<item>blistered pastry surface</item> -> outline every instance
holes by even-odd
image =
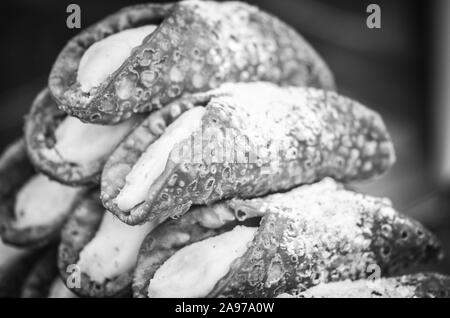
[[[192,138],[175,147],[163,173],[150,189],[147,201],[125,215],[119,211],[118,216],[126,222],[142,222],[145,218],[164,217],[184,213],[193,204],[205,204],[234,197],[249,198],[288,189],[300,184],[311,183],[327,176],[343,181],[365,180],[385,172],[395,162],[395,155],[391,139],[381,118],[377,113],[354,101],[334,93],[312,88],[281,88],[269,83],[248,83],[244,84],[226,84],[217,90],[211,92],[202,124],[202,130],[197,131]],[[251,141],[244,157],[232,156],[240,151],[239,137]],[[175,156],[184,147],[191,147],[193,155],[186,160]],[[222,153],[219,159],[209,155],[208,148]],[[203,152],[196,158],[199,143]],[[211,142],[213,134],[220,143]],[[231,146],[225,143],[229,140],[236,140]],[[225,151],[231,147],[231,158]],[[194,148],[188,143],[193,141]]]
[[[108,124],[118,122],[130,117],[132,113],[151,111],[162,107],[185,93],[205,91],[226,82],[251,82],[260,80],[273,82],[282,85],[312,86],[328,89],[334,89],[333,77],[327,66],[306,41],[291,28],[276,18],[252,6],[239,2],[183,1],[175,4],[159,5],[144,5],[126,8],[87,29],[69,42],[56,61],[49,79],[49,87],[62,108],[67,112],[86,121]],[[82,55],[89,45],[115,32],[132,27],[138,23],[160,23],[158,28],[144,40],[143,44],[136,48],[128,60],[101,85],[87,94],[82,92],[76,80],[76,72]]]
[[[326,180],[311,186],[317,188],[306,196],[302,194],[304,186],[283,194],[271,195],[268,200],[258,199],[243,201],[249,206],[253,205],[264,214],[260,227],[251,246],[243,257],[235,261],[229,273],[218,283],[210,296],[241,297],[273,297],[283,293],[297,293],[320,283],[349,279],[354,280],[368,277],[376,271],[381,275],[389,275],[405,268],[439,258],[441,251],[437,239],[421,225],[396,212],[388,200],[370,197],[342,189],[337,190],[330,188],[330,180]],[[237,209],[241,205],[236,198],[230,207]],[[407,232],[407,236],[401,243],[398,238]],[[396,267],[396,263],[402,263],[401,267]]]
[[[110,211],[114,213],[123,221],[122,214],[114,200],[124,186],[126,181],[126,177],[140,157],[151,144],[164,133],[165,129],[183,113],[192,108],[197,104],[204,101],[204,97],[200,95],[196,96],[191,96],[181,99],[169,104],[164,108],[152,113],[135,128],[123,141],[111,155],[105,164],[101,178],[101,199],[105,207]]]

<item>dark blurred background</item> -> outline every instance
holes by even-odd
[[[341,93],[356,99],[378,111],[382,114],[392,134],[396,146],[398,159],[394,169],[377,181],[355,186],[368,193],[390,197],[399,210],[421,221],[439,236],[450,254],[449,168],[450,158],[443,149],[449,149],[450,99],[446,99],[447,83],[446,69],[450,69],[444,59],[447,54],[440,54],[449,46],[441,45],[448,36],[450,28],[445,21],[450,20],[450,1],[444,0],[425,1],[393,0],[263,0],[250,2],[275,15],[294,27],[309,40],[324,58],[334,72]],[[81,6],[81,23],[83,28],[124,6],[139,2],[118,0],[82,1],[34,1],[16,0],[1,2],[0,35],[2,42],[0,53],[0,68],[4,75],[0,80],[0,149],[21,134],[23,117],[37,92],[46,85],[48,73],[58,53],[68,40],[80,30],[66,28],[66,8],[71,2]],[[381,6],[381,29],[369,29],[366,25],[366,8],[371,2]],[[437,269],[450,274],[450,262],[448,257]]]

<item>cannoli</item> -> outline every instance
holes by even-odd
[[[230,230],[240,223],[248,223],[259,224],[259,212],[255,215],[236,216],[234,212],[226,205],[221,203],[217,203],[210,206],[198,206],[194,207],[180,218],[168,220],[149,234],[142,243],[133,279],[133,297],[140,298],[147,297],[148,284],[157,270],[174,254],[183,247],[218,235]],[[212,267],[218,264],[211,264]]]
[[[98,183],[101,170],[107,158],[124,137],[132,130],[134,126],[142,120],[143,116],[135,116],[124,122],[114,126],[107,126],[87,124],[74,117],[69,116],[63,111],[59,109],[51,97],[48,89],[44,89],[36,98],[25,121],[25,135],[28,153],[33,165],[44,174],[62,183],[72,185],[81,185],[91,183]]]
[[[310,45],[293,29],[271,15],[245,3],[238,2],[183,1],[167,4],[147,4],[127,7],[91,26],[69,41],[56,60],[49,77],[49,87],[58,104],[64,111],[85,121],[93,123],[113,124],[128,118],[134,113],[154,111],[186,93],[205,91],[226,82],[270,81],[281,85],[312,86],[327,89],[334,89],[334,80],[327,66]]]
[[[234,197],[249,198],[275,192],[284,191],[297,185],[314,182],[328,175],[342,181],[362,180],[384,173],[395,161],[394,149],[389,135],[380,116],[358,103],[335,93],[311,88],[282,88],[273,84],[261,83],[225,84],[219,89],[183,98],[173,103],[170,107],[186,103],[194,106],[174,120],[157,139],[150,129],[141,128],[130,134],[109,158],[102,173],[101,196],[104,206],[128,224],[138,224],[150,219],[163,219],[186,212],[192,204],[208,204],[220,200]],[[144,123],[152,122],[152,114]],[[139,147],[149,144],[144,151]]]
[[[59,249],[58,265],[61,274],[65,281],[70,280],[73,273],[70,266],[75,265],[76,275],[80,276],[78,286],[68,286],[75,294],[86,297],[116,297],[129,295],[131,291],[131,278],[141,244],[145,237],[156,225],[149,222],[141,226],[130,226],[120,221],[112,214],[105,210],[98,198],[98,191],[94,191],[81,202],[69,219],[62,231],[62,238]]]
[[[325,298],[450,298],[450,277],[441,274],[433,273],[419,273],[395,277],[372,280],[363,279],[356,281],[346,281],[320,284],[296,295],[292,295],[284,294],[283,297]]]
[[[320,283],[367,278],[371,275],[391,275],[412,266],[442,257],[440,245],[435,237],[420,224],[398,213],[393,209],[389,200],[371,197],[346,190],[330,178],[314,184],[300,187],[287,192],[249,200],[234,199],[203,208],[215,210],[220,204],[222,218],[212,217],[213,222],[203,221],[178,230],[173,226],[168,230],[163,229],[176,220],[169,221],[150,233],[143,243],[134,276],[133,289],[135,297],[274,297],[283,293],[301,292]],[[232,227],[218,235],[218,219]],[[255,227],[244,223],[256,217],[262,218],[259,225]],[[194,231],[211,234],[191,236]],[[191,217],[190,212],[183,216],[178,221]]]
[[[69,187],[50,180],[42,174],[35,174],[26,154],[24,141],[20,140],[9,147],[0,158],[0,233],[3,240],[10,244],[18,246],[41,246],[58,237],[61,228],[76,201],[85,191],[85,187]]]

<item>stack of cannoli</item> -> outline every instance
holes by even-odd
[[[351,182],[372,179],[385,173],[395,162],[394,147],[380,114],[336,92],[332,73],[314,49],[292,28],[259,8],[238,2],[189,1],[166,4],[145,4],[124,8],[81,32],[64,47],[51,69],[48,86],[39,93],[25,119],[23,138],[12,143],[0,158],[0,231],[2,239],[0,258],[0,295],[14,297],[317,297],[437,297],[450,296],[450,278],[434,273],[404,275],[416,266],[440,260],[443,255],[437,238],[419,223],[396,211],[388,199],[373,197],[352,191]]]

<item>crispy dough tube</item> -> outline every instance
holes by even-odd
[[[103,217],[104,209],[98,201],[97,197],[97,193],[94,191],[79,202],[79,203],[63,228],[61,235],[61,241],[58,250],[58,260],[57,262],[60,273],[64,281],[66,282],[71,273],[68,270],[68,266],[72,264],[76,264],[78,259],[78,255],[81,249],[94,237]],[[84,286],[89,286],[89,278],[81,273],[81,288],[90,290]],[[98,294],[102,295],[104,291],[100,290],[101,286],[91,288],[95,291],[99,290]],[[76,287],[72,291],[77,294],[81,294]]]
[[[223,199],[235,197],[249,198],[274,192],[283,191],[298,185],[313,182],[329,175],[341,181],[364,180],[385,172],[395,161],[394,149],[389,135],[380,116],[358,103],[335,93],[309,88],[281,88],[272,83],[225,84],[217,90],[197,96],[189,96],[187,100],[198,99],[194,106],[205,106],[203,115],[189,115],[201,107],[195,107],[184,113],[167,128],[166,132],[155,141],[150,129],[145,140],[153,140],[144,152],[136,147],[132,158],[127,158],[120,146],[105,165],[102,177],[102,201],[107,208],[128,224],[137,224],[157,217],[162,219],[186,212],[192,204],[208,204]],[[143,138],[130,133],[129,140]],[[157,166],[163,167],[157,174],[153,171]],[[152,179],[148,176],[153,174],[158,176]],[[163,137],[170,142],[162,142]]]
[[[23,285],[21,293],[21,298],[46,298],[50,291],[51,286],[54,280],[58,275],[58,270],[56,264],[56,250],[55,246],[51,246],[46,250],[41,252],[41,256],[28,274]]]
[[[134,125],[140,122],[144,118],[140,116],[135,116],[125,122],[115,126],[105,126],[85,124],[73,117],[68,116],[64,111],[58,109],[57,105],[51,97],[48,89],[43,89],[34,101],[29,114],[26,117],[24,130],[28,154],[35,167],[50,178],[69,185],[81,185],[99,182],[101,170],[109,155],[125,136],[133,129]]]
[[[436,273],[418,273],[396,277],[371,280],[346,281],[323,284],[320,284],[294,296],[296,297],[315,298],[450,298],[450,277]]]
[[[18,141],[5,151],[0,160],[0,233],[3,240],[10,244],[25,247],[42,246],[58,237],[60,230],[78,197],[83,194],[86,189],[82,187],[69,187],[50,180],[46,176],[34,173],[26,155],[24,141]]]
[[[290,27],[271,15],[242,2],[182,1],[169,4],[147,4],[128,7],[104,19],[83,31],[69,42],[57,58],[49,77],[49,87],[61,108],[70,114],[89,122],[112,124],[130,117],[132,113],[153,111],[186,93],[205,91],[225,82],[245,82],[263,80],[285,85],[313,86],[329,89],[334,88],[333,77],[325,63],[304,39]],[[143,25],[158,25],[131,52],[118,69],[109,74],[98,86],[83,90],[79,78],[80,61],[91,46],[121,31],[131,29]]]
[[[374,198],[346,190],[329,178],[313,185],[300,187],[285,193],[249,200],[233,199],[225,203],[233,214],[244,218],[256,215],[263,215],[261,222],[252,242],[243,255],[232,262],[227,273],[216,281],[212,281],[208,290],[204,290],[204,296],[215,297],[274,297],[284,292],[302,291],[319,283],[352,279],[361,279],[371,275],[376,265],[381,275],[390,275],[411,266],[441,257],[440,246],[435,237],[420,224],[394,211],[389,201],[385,199]],[[148,285],[135,288],[134,292],[145,297],[150,290],[151,279],[157,277],[160,261],[154,260],[157,253],[145,253],[147,246],[142,245],[142,257],[134,275],[142,282],[142,276],[146,277]],[[181,268],[198,268],[199,272],[207,269],[203,267],[202,259],[198,259],[195,266],[185,259],[180,264]],[[171,251],[171,255],[165,256],[165,260],[176,256],[175,251]],[[183,294],[176,297],[188,297],[191,295]],[[150,247],[158,244],[151,241]],[[208,279],[204,274],[200,279]],[[189,216],[188,212],[182,219]]]
[[[133,278],[133,297],[140,298],[147,297],[147,291],[149,283],[158,268],[178,250],[185,246],[219,234],[229,229],[229,227],[236,224],[236,218],[230,210],[221,204],[216,204],[211,207],[194,207],[187,213],[178,219],[171,219],[162,224],[147,236],[142,244],[139,255]]]
[[[197,94],[182,98],[151,114],[137,127],[124,140],[111,155],[106,163],[102,173],[101,192],[101,198],[105,207],[116,210],[117,208],[113,201],[124,187],[126,177],[130,172],[134,165],[149,146],[159,139],[169,125],[170,125],[183,114],[196,106],[205,105],[209,99],[208,94]]]
[[[8,298],[19,297],[23,283],[26,277],[26,275],[32,267],[36,260],[38,252],[28,249],[19,249],[15,247],[8,246],[0,240],[0,298]]]
[[[77,265],[78,271],[81,275],[80,288],[75,287],[71,288],[74,293],[84,297],[116,297],[129,295],[131,284],[131,275],[137,259],[139,248],[144,238],[157,224],[148,223],[144,225],[132,227],[123,223],[110,213],[104,209],[98,197],[99,191],[93,191],[90,196],[81,201],[75,212],[69,219],[62,232],[62,238],[59,249],[58,265],[62,276],[66,282],[71,273],[68,269],[69,265],[73,264]]]

